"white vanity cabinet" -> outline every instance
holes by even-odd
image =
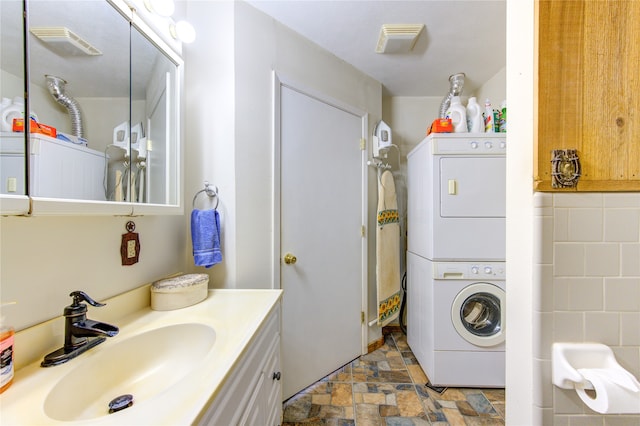
[[[251,342],[227,377],[225,382],[211,405],[207,407],[197,423],[198,425],[225,426],[238,425],[273,426],[281,424],[282,410],[282,396],[280,354],[280,333],[281,325],[279,302],[254,336]]]

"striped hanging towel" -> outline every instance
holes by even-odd
[[[399,251],[400,237],[400,232],[395,185],[392,173],[387,170],[382,173],[378,183],[378,202],[376,244],[376,262],[378,317],[378,326],[384,326],[399,316],[401,297],[400,290],[400,255]]]

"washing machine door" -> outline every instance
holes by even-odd
[[[492,347],[505,341],[505,292],[499,287],[493,284],[479,282],[471,284],[460,291],[456,296],[452,304],[451,312],[453,325],[460,336],[471,344],[483,347]]]

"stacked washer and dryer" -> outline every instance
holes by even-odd
[[[410,347],[434,387],[505,387],[505,249],[506,138],[504,134],[452,134],[430,134],[408,154],[407,295],[407,339]]]

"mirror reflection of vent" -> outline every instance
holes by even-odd
[[[67,28],[65,27],[32,27],[30,32],[44,42],[53,50],[63,55],[69,55],[73,56],[86,55],[93,56],[102,55],[102,52],[85,40]]]

